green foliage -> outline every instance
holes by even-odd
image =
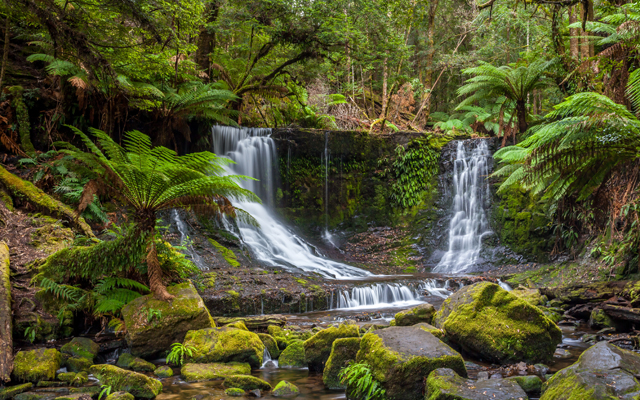
[[[430,137],[425,137],[415,140],[408,144],[406,149],[402,146],[396,147],[396,159],[393,164],[393,174],[395,181],[392,186],[391,199],[394,205],[404,208],[408,208],[419,204],[422,200],[422,195],[429,190],[432,179],[438,172],[439,152],[432,147],[429,142]]]
[[[184,362],[185,356],[192,357],[196,347],[190,346],[186,346],[181,343],[173,343],[171,346],[171,350],[166,358],[167,363],[176,364],[174,365],[181,366]]]
[[[105,399],[111,394],[112,388],[112,386],[110,385],[102,385],[101,388],[101,390],[98,396],[98,400],[102,400],[104,397]]]
[[[162,314],[161,310],[150,308],[149,307],[146,311],[147,322],[150,323],[155,319],[159,320],[162,318]]]
[[[31,343],[35,342],[38,327],[30,326],[29,326],[25,328],[24,333],[24,337]]]
[[[31,140],[30,134],[31,128],[29,117],[28,109],[23,99],[23,88],[19,86],[15,86],[8,89],[13,96],[12,105],[15,109],[18,126],[20,140],[22,149],[31,157],[35,157],[36,152]]]
[[[373,376],[369,365],[365,363],[350,363],[349,365],[340,371],[339,376],[342,382],[347,384],[349,392],[359,400],[385,400],[385,391],[382,386]]]

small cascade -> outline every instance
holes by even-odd
[[[325,228],[322,236],[325,242],[329,244],[335,248],[337,248],[333,237],[328,228],[329,228],[328,218],[329,214],[329,174],[330,152],[328,145],[329,140],[329,133],[325,131],[325,140],[324,153],[322,158],[324,162],[325,171],[324,198],[324,210]]]
[[[448,288],[448,281],[443,284],[433,279],[429,279],[416,285],[411,286],[398,283],[378,283],[370,286],[356,287],[349,290],[338,291],[336,294],[337,299],[336,309],[353,309],[395,307],[405,307],[420,304],[425,302],[422,293],[442,298],[446,298],[452,293]],[[332,292],[331,310],[334,306]]]
[[[484,208],[484,203],[490,196],[487,178],[489,171],[489,160],[491,156],[486,140],[480,140],[469,156],[465,150],[464,141],[458,141],[456,159],[454,163],[453,185],[454,193],[452,216],[449,232],[449,248],[433,271],[447,273],[462,273],[474,265],[478,259],[482,244],[482,236],[491,233]]]
[[[507,291],[511,291],[513,290],[511,286],[508,284],[504,282],[499,279],[498,278],[497,282],[499,286],[503,289]]]
[[[258,180],[245,180],[240,183],[243,187],[252,191],[261,198],[263,204],[233,201],[234,205],[244,210],[253,216],[258,223],[258,227],[238,221],[238,235],[257,259],[266,265],[293,270],[300,270],[317,273],[325,277],[338,279],[371,276],[370,272],[325,258],[315,247],[298,236],[276,219],[270,208],[274,206],[274,194],[277,182],[276,155],[275,142],[269,136],[272,130],[265,128],[238,128],[222,126],[213,126],[212,131],[213,152],[220,156],[225,156],[236,163],[226,166],[227,173],[253,177]]]
[[[263,362],[261,368],[261,369],[268,368],[278,368],[279,366],[278,360],[273,360],[269,351],[265,346],[265,348],[263,354]]]
[[[205,263],[195,250],[189,240],[188,233],[188,229],[186,225],[179,215],[179,213],[176,209],[172,209],[171,216],[180,235],[180,245],[186,247],[186,253],[197,267],[201,270],[209,270]]]

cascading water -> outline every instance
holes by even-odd
[[[327,243],[336,248],[335,242],[333,236],[329,231],[328,227],[329,227],[328,219],[329,211],[329,173],[330,151],[328,145],[329,137],[329,133],[325,131],[325,144],[323,157],[325,169],[324,200],[324,207],[325,229],[323,233],[323,238]]]
[[[484,201],[490,197],[489,186],[486,178],[489,172],[489,158],[491,157],[486,140],[480,140],[469,156],[465,150],[464,141],[458,141],[456,159],[454,163],[454,171],[453,180],[454,188],[453,211],[449,234],[449,248],[433,271],[447,273],[461,273],[473,266],[478,259],[482,244],[482,236],[491,233],[484,208]]]
[[[197,267],[201,270],[207,270],[209,269],[203,260],[193,248],[191,244],[188,239],[188,229],[185,223],[180,217],[178,210],[172,209],[171,216],[180,235],[180,245],[185,246],[187,255],[188,255]]]
[[[261,369],[268,368],[278,368],[279,364],[278,360],[273,360],[271,355],[268,349],[267,350],[266,346],[263,352],[263,362],[261,366]]]
[[[238,221],[239,235],[245,245],[249,247],[255,257],[266,265],[318,273],[328,278],[338,279],[371,276],[369,272],[325,258],[312,246],[288,229],[273,216],[269,209],[274,203],[276,149],[274,140],[269,137],[271,130],[266,128],[238,128],[222,126],[214,126],[212,130],[213,152],[218,155],[227,157],[236,163],[226,167],[229,174],[233,174],[249,176],[258,179],[241,181],[241,186],[252,191],[262,199],[262,204],[250,202],[234,202],[234,205],[248,212],[259,223],[258,227]]]

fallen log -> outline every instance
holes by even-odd
[[[580,284],[550,288],[540,288],[541,294],[546,295],[550,300],[557,299],[567,304],[572,305],[599,302],[604,301],[616,296],[621,296],[627,298],[633,302],[638,299],[640,292],[637,281],[612,281],[608,282],[598,282],[587,284]]]
[[[0,241],[0,381],[9,382],[11,373],[13,369],[12,316],[12,304],[10,274],[10,267],[9,248],[5,242]]]

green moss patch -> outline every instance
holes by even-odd
[[[298,396],[300,393],[298,387],[291,383],[286,381],[280,381],[273,390],[272,395],[275,397],[292,398]]]
[[[151,372],[155,370],[156,368],[154,364],[147,361],[141,358],[134,358],[129,364],[129,369],[130,367],[133,371],[140,372]]]
[[[230,266],[235,267],[239,267],[240,265],[239,261],[238,261],[237,257],[233,251],[223,246],[218,242],[212,238],[208,238],[209,241],[223,257]]]
[[[402,311],[395,315],[395,326],[411,326],[420,323],[425,323],[430,324],[436,311],[433,305],[426,303],[412,308],[408,310]]]
[[[237,388],[229,388],[225,389],[225,395],[227,395],[233,397],[239,397],[244,396],[245,392],[243,389]]]
[[[62,362],[62,354],[55,349],[47,349],[41,348],[30,351],[19,351],[14,358],[14,364],[13,375],[20,381],[37,382],[43,380],[54,380],[56,372],[60,367]]]
[[[272,336],[268,334],[262,333],[256,333],[269,352],[272,358],[272,359],[276,359],[280,357],[280,350],[278,346],[276,339]]]
[[[189,363],[184,365],[181,369],[181,376],[188,382],[198,382],[225,378],[232,375],[246,375],[251,373],[251,366],[247,363],[242,363],[233,362],[229,363]]]
[[[258,389],[262,391],[269,391],[272,389],[271,385],[267,382],[261,379],[248,375],[233,375],[225,378],[224,383],[225,388],[239,388],[245,390],[251,390]]]
[[[174,376],[173,375],[173,369],[167,366],[162,366],[157,368],[153,371],[154,375],[158,376],[160,378],[166,378]]]
[[[68,354],[72,356],[85,358],[91,361],[93,361],[99,350],[99,345],[87,338],[75,337],[68,343],[62,346],[61,351],[64,354]]]
[[[342,383],[338,375],[342,369],[346,367],[348,363],[355,360],[360,347],[361,338],[353,338],[345,338],[337,339],[333,342],[330,355],[326,363],[323,373],[323,381],[326,387],[330,389],[346,389],[346,384]]]
[[[305,354],[305,348],[303,342],[299,340],[294,340],[289,343],[285,349],[281,352],[279,360],[279,366],[284,368],[288,367],[293,368],[299,368],[306,367],[307,365]]]
[[[306,360],[310,370],[323,371],[326,362],[331,352],[332,345],[335,340],[340,338],[359,337],[359,327],[356,325],[349,325],[343,324],[337,327],[330,327],[319,332],[304,342]]]
[[[254,368],[258,368],[262,365],[264,350],[264,345],[257,334],[244,330],[226,327],[220,328],[213,328],[189,331],[186,336],[183,344],[194,348],[193,356],[187,357],[188,362],[197,363],[224,362],[245,362],[250,364]]]
[[[18,385],[10,386],[0,389],[0,400],[5,400],[10,399],[21,393],[25,392],[30,389],[34,386],[30,382],[28,383]]]
[[[138,398],[155,398],[162,390],[162,383],[157,380],[140,373],[124,370],[115,366],[102,364],[103,365],[95,365],[91,367],[90,371],[100,382],[103,385],[111,386],[113,391],[126,391]]]

